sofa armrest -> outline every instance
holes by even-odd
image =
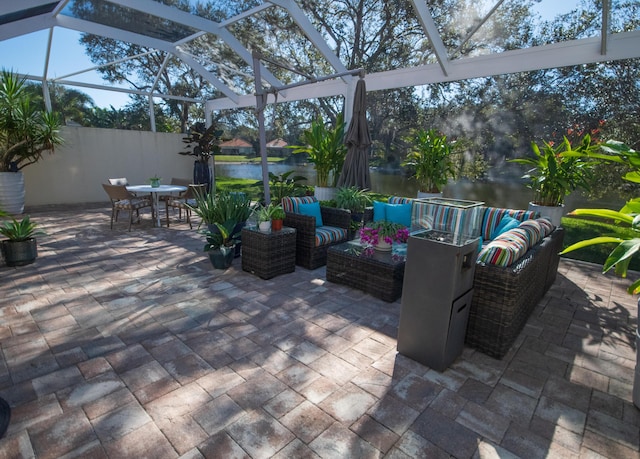
[[[285,217],[283,223],[284,226],[295,228],[297,232],[298,240],[307,241],[313,245],[315,240],[315,230],[316,228],[315,217],[289,212],[285,212]]]

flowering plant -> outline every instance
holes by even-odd
[[[367,223],[365,227],[360,230],[361,241],[363,244],[376,245],[382,240],[390,244],[394,242],[406,242],[410,233],[407,228],[400,224],[389,222],[381,219],[380,221]]]

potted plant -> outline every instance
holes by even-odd
[[[0,229],[0,234],[7,238],[7,239],[0,242],[3,256],[8,266],[20,266],[33,263],[37,257],[37,244],[35,236],[44,234],[44,232],[36,229],[37,224],[31,221],[27,214],[20,222],[14,218],[9,222],[4,222]]]
[[[440,134],[434,129],[426,130],[418,130],[409,140],[413,144],[413,148],[402,163],[402,165],[409,168],[411,177],[415,179],[419,185],[418,197],[427,197],[435,195],[440,195],[449,178],[455,178],[455,169],[451,158],[452,144],[447,141],[446,135]]]
[[[156,188],[158,188],[160,185],[161,178],[156,175],[152,176],[154,177],[149,178],[149,180],[151,187]]]
[[[280,174],[276,174],[272,172],[269,172],[269,185],[272,203],[280,204],[283,197],[288,196],[292,196],[292,197],[305,195],[308,187],[298,182],[307,180],[306,177],[298,175],[292,176],[295,172],[293,169]],[[258,186],[262,187],[263,183],[261,180],[254,183],[254,186]],[[264,200],[264,191],[259,193],[259,199]]]
[[[304,131],[302,135],[303,145],[290,146],[295,154],[306,153],[310,162],[314,164],[317,176],[316,181],[315,196],[319,201],[332,200],[335,194],[335,188],[345,160],[347,149],[344,143],[344,136],[345,124],[341,113],[336,118],[335,127],[328,127],[320,116],[312,122],[310,129]]]
[[[372,200],[367,190],[360,189],[354,186],[352,187],[339,187],[336,191],[335,201],[338,208],[348,209],[351,213],[352,219],[357,222],[361,221],[366,207],[372,204]]]
[[[214,268],[219,269],[226,269],[231,266],[234,257],[236,240],[233,231],[236,224],[230,220],[223,224],[216,222],[214,224],[216,231],[204,230],[200,232],[206,236],[206,242],[203,251],[208,252],[209,258]]]
[[[256,217],[258,224],[259,230],[263,232],[269,232],[271,229],[272,221],[272,217],[273,211],[275,207],[272,203],[267,205],[262,205],[256,209]]]
[[[59,133],[59,116],[55,113],[38,109],[32,101],[27,89],[26,80],[7,70],[2,70],[0,74],[0,207],[10,214],[21,214],[24,209],[24,179],[22,169],[41,160],[44,152],[54,152],[55,147],[62,143],[62,138]]]
[[[223,131],[217,128],[214,122],[207,128],[204,122],[198,122],[191,127],[187,136],[183,138],[186,150],[178,154],[192,156],[196,158],[194,162],[193,181],[194,184],[206,184],[208,192],[212,190],[212,176],[209,161],[212,156],[221,152],[220,145],[222,138]]]
[[[251,200],[245,193],[225,192],[220,192],[217,195],[208,191],[207,193],[194,193],[194,205],[187,204],[194,214],[201,218],[201,224],[205,224],[210,232],[214,232],[218,231],[216,224],[226,224],[226,222],[233,222],[232,234],[236,241],[236,245],[235,255],[240,257],[241,246],[240,233],[251,213]]]
[[[367,223],[365,227],[360,230],[360,235],[362,244],[372,246],[377,250],[382,251],[391,251],[393,242],[407,242],[409,236],[409,232],[407,228],[400,224],[391,222],[384,220],[378,220],[380,221]]]
[[[285,217],[285,212],[281,205],[275,205],[272,210],[271,215],[271,229],[274,231],[280,231],[283,226],[283,221]]]
[[[542,216],[549,217],[555,226],[560,226],[562,216],[564,212],[564,198],[577,189],[589,190],[592,169],[596,163],[590,155],[599,149],[599,143],[592,141],[590,134],[586,134],[579,140],[577,148],[573,148],[568,138],[564,136],[563,141],[556,146],[553,142],[543,142],[542,150],[535,142],[531,144],[534,156],[529,158],[517,158],[508,161],[532,167],[522,178],[529,180],[528,187],[534,191],[534,197],[529,206],[529,210],[535,210]]]

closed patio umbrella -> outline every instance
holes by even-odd
[[[345,143],[348,149],[342,171],[338,181],[338,186],[354,186],[360,189],[370,189],[371,185],[369,166],[368,152],[371,142],[366,115],[366,87],[364,79],[360,78],[356,86],[352,118],[345,136]]]

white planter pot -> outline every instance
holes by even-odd
[[[322,187],[316,186],[315,188],[314,195],[318,201],[326,201],[335,199],[336,191],[336,187]]]
[[[0,209],[10,214],[15,215],[22,214],[24,210],[25,194],[24,177],[22,172],[0,172]]]
[[[553,225],[557,227],[561,226],[561,219],[565,212],[565,208],[564,204],[557,206],[543,206],[530,202],[528,208],[530,210],[538,212],[541,217],[549,218]]]
[[[269,232],[271,229],[271,221],[261,221],[263,222],[259,222],[258,226],[260,231],[263,232]]]

